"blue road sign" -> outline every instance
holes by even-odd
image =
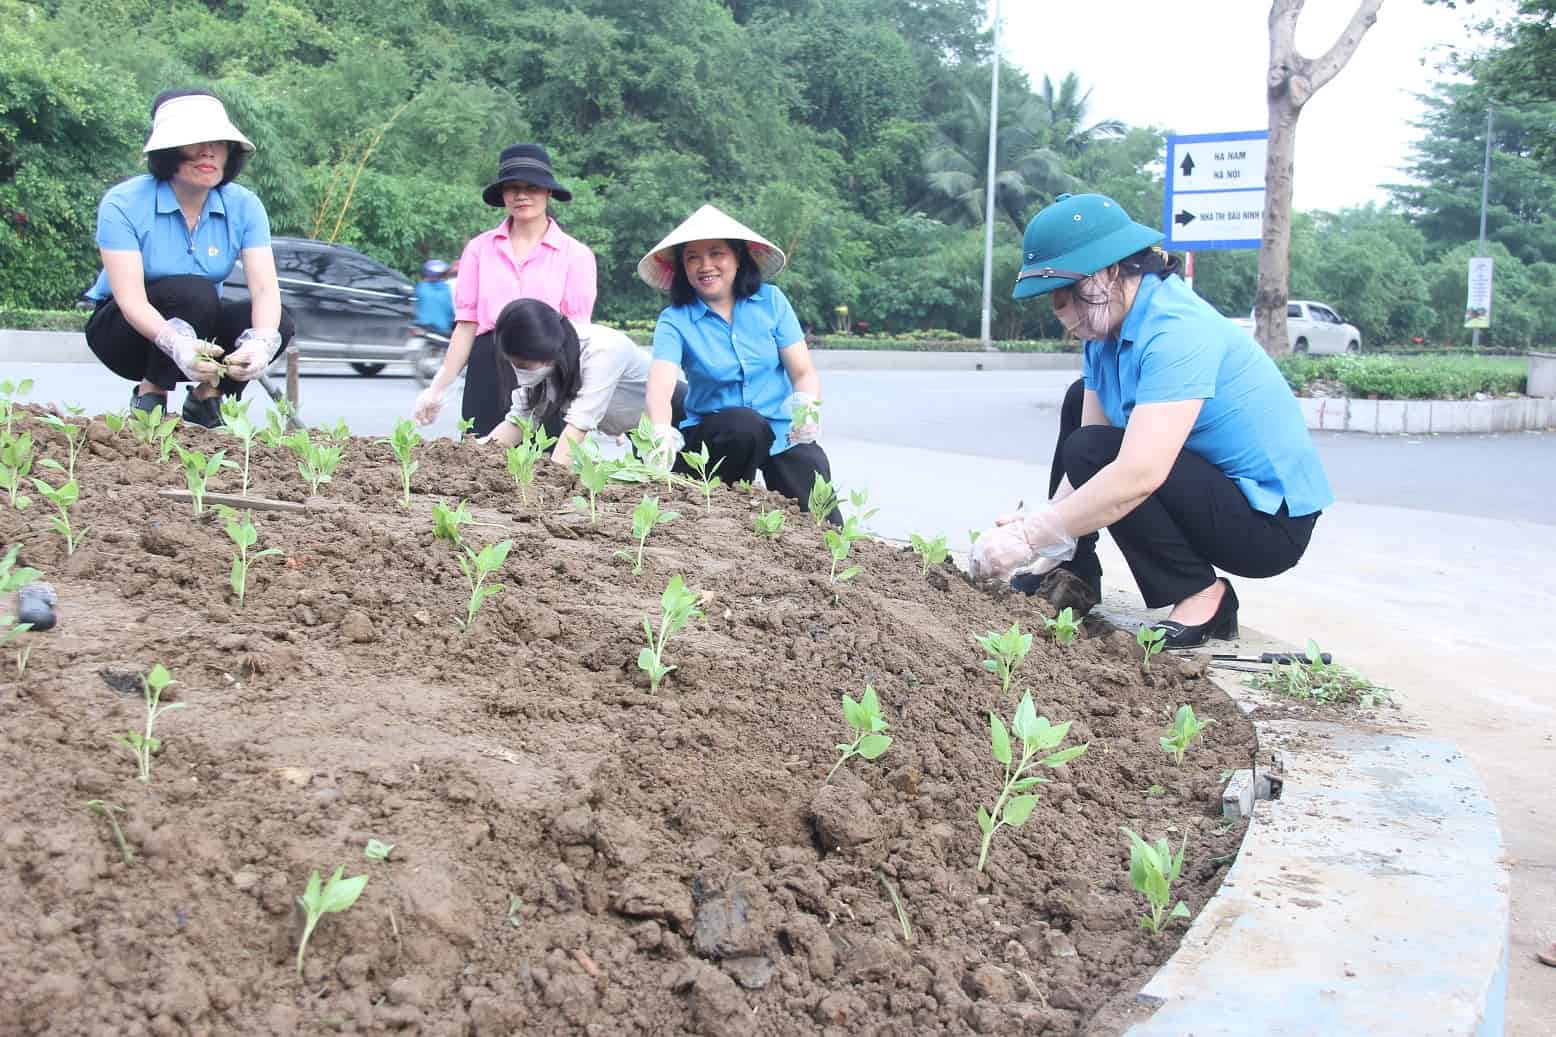
[[[1268,130],[1225,133],[1167,136],[1167,173],[1163,214],[1164,248],[1175,250],[1254,249],[1260,248],[1265,194],[1265,170],[1268,142]]]

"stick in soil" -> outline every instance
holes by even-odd
[[[912,944],[912,931],[905,907],[895,886],[887,877],[884,872],[878,870],[877,874],[881,883],[893,903],[901,928],[906,943]]]

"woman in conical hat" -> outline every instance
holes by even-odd
[[[706,447],[724,482],[751,480],[760,470],[767,488],[805,505],[817,473],[830,481],[830,464],[819,443],[821,384],[793,309],[780,289],[764,282],[782,270],[786,261],[782,249],[710,204],[703,206],[662,240],[638,263],[638,275],[652,287],[670,293],[672,303],[661,312],[655,331],[645,407],[658,432],[661,458],[674,458],[676,470],[687,470],[676,441],[693,451]],[[671,399],[683,371],[687,385],[684,420],[672,425]]]

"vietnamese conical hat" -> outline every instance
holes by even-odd
[[[657,244],[638,262],[637,271],[641,279],[653,288],[663,291],[670,290],[674,275],[674,246],[694,241],[713,239],[736,239],[745,241],[764,281],[769,280],[782,270],[787,260],[783,251],[771,242],[710,204],[705,204],[684,221]]]

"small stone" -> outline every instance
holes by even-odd
[[[727,959],[722,962],[722,967],[742,987],[749,990],[763,989],[770,983],[775,971],[773,963],[764,956],[748,956]]]
[[[1013,997],[1013,990],[1009,979],[1003,971],[992,965],[984,964],[976,967],[963,979],[963,989],[977,1000],[1004,1003],[1011,1001]]]
[[[390,1004],[424,1006],[429,999],[430,978],[424,975],[414,974],[400,977],[391,984],[387,994]]]
[[[312,772],[304,768],[296,767],[280,767],[275,772],[278,778],[285,782],[298,787],[306,787],[312,779]]]
[[[258,884],[260,877],[258,873],[246,869],[233,874],[232,883],[237,890],[247,892],[251,890]]]
[[[343,636],[353,643],[370,643],[378,639],[370,620],[366,614],[358,611],[351,611],[341,620],[340,629]]]
[[[815,1018],[821,1025],[842,1027],[861,1016],[864,1011],[864,1004],[858,997],[838,990],[824,997],[815,1010]]]

